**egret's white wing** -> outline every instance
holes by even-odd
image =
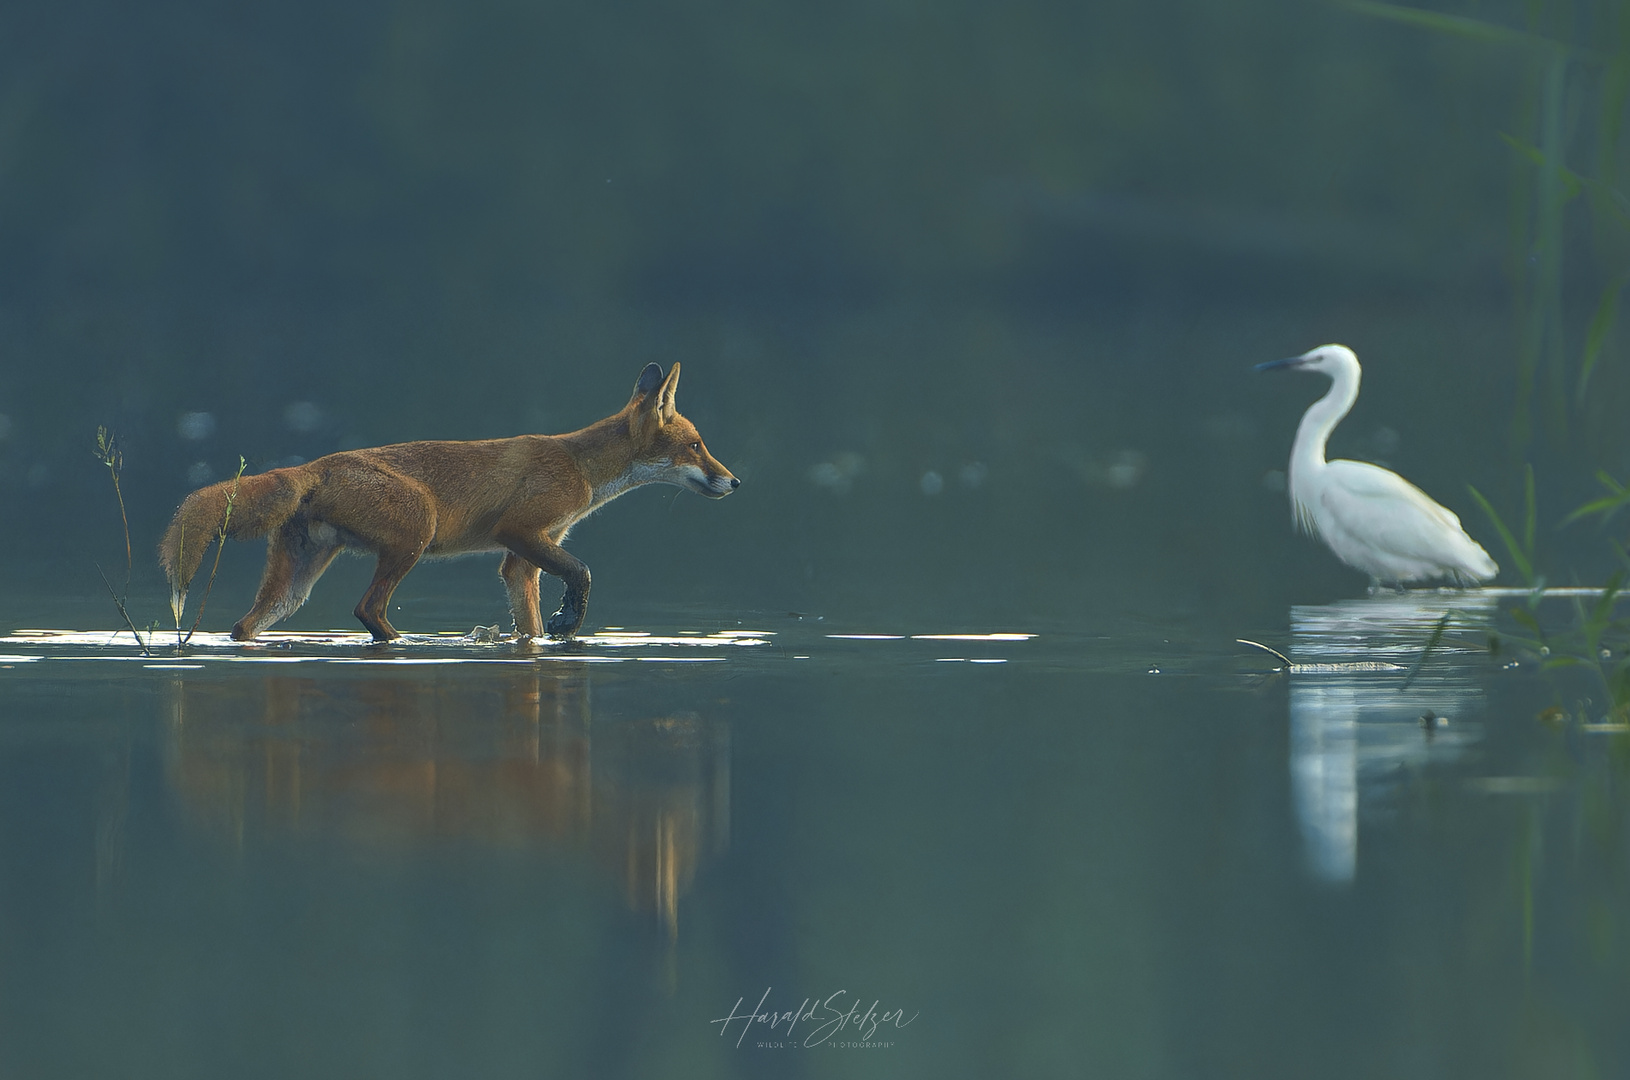
[[[1349,496],[1344,505],[1371,514],[1379,514],[1378,503],[1398,507],[1394,520],[1404,520],[1405,515],[1418,513],[1447,529],[1461,532],[1462,526],[1458,516],[1434,500],[1419,488],[1394,472],[1372,464],[1348,460],[1336,460],[1328,463],[1325,475],[1332,479],[1325,489],[1326,493],[1339,492],[1339,496]]]
[[[1321,530],[1335,526],[1345,532],[1366,536],[1396,520],[1401,513],[1406,520],[1419,513],[1449,529],[1459,530],[1461,526],[1457,516],[1433,500],[1417,487],[1393,472],[1368,463],[1339,459],[1329,462],[1314,475],[1314,481],[1304,489],[1293,490],[1292,495],[1297,522],[1311,536],[1319,537]]]
[[[1450,572],[1470,577],[1489,576],[1478,569],[1493,562],[1463,530],[1457,516],[1398,475],[1375,465],[1339,459],[1328,463],[1315,492],[1308,492],[1321,533],[1338,555],[1382,580],[1408,580]]]

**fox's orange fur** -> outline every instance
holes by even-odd
[[[386,616],[392,592],[420,558],[505,550],[500,572],[507,586],[517,636],[571,638],[584,621],[590,570],[561,546],[573,524],[628,489],[664,481],[719,499],[740,484],[706,449],[693,425],[676,411],[674,400],[681,366],[676,362],[665,378],[657,364],[646,366],[626,407],[605,419],[571,434],[474,441],[427,441],[340,452],[307,463],[212,485],[187,496],[160,542],[159,557],[172,587],[172,605],[179,625],[188,587],[224,518],[234,540],[269,536],[266,568],[253,607],[231,630],[235,640],[251,639],[302,606],[317,579],[343,549],[371,552],[379,559],[372,582],[354,612],[377,641],[400,637]],[[540,570],[556,576],[566,584],[560,607],[544,625],[539,606]],[[236,483],[229,519],[226,506]]]

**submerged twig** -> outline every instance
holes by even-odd
[[[1294,666],[1293,662],[1282,653],[1262,643],[1246,639],[1235,639],[1237,643],[1257,648],[1274,656],[1282,662],[1287,669]]]

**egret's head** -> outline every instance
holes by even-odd
[[[1342,369],[1358,370],[1358,361],[1352,350],[1339,344],[1328,344],[1311,350],[1299,356],[1280,360],[1266,362],[1256,365],[1254,370],[1258,372],[1279,369],[1289,369],[1320,372],[1334,378]]]

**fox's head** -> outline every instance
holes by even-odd
[[[694,425],[677,412],[674,400],[680,373],[680,364],[675,362],[665,377],[659,365],[652,363],[645,367],[638,379],[628,406],[630,414],[630,431],[637,447],[635,468],[645,473],[634,482],[664,482],[684,487],[711,498],[721,498],[735,490],[741,482],[709,453]]]

